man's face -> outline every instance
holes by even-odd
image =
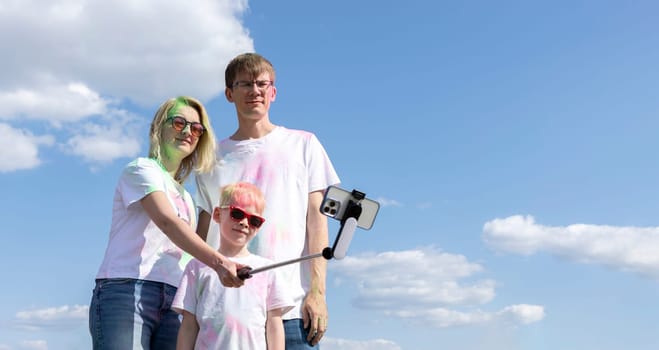
[[[225,94],[228,101],[234,103],[238,114],[238,117],[256,121],[268,116],[268,112],[270,107],[270,103],[274,101],[276,97],[276,89],[271,80],[270,74],[264,71],[254,79],[252,76],[246,73],[239,73],[234,81],[234,87],[225,89]]]

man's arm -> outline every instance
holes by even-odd
[[[210,223],[211,219],[211,215],[207,212],[204,210],[200,209],[198,217],[196,233],[205,241],[207,241],[207,236]]]
[[[206,186],[209,182],[213,184],[214,179],[209,179],[205,176],[200,176],[198,173],[195,177],[196,193],[195,203],[197,204],[198,214],[197,226],[196,231],[197,235],[207,242],[207,236],[211,220],[211,216],[210,212],[212,212],[213,208],[209,206],[213,205],[212,200]]]
[[[267,311],[266,330],[266,334],[267,350],[285,350],[285,335],[282,317],[282,309],[275,309]]]
[[[187,311],[183,310],[183,318],[178,334],[176,346],[176,350],[193,350],[199,330],[199,327],[194,314]]]
[[[310,290],[306,296],[302,307],[304,327],[309,329],[309,333],[307,339],[314,345],[320,341],[327,329],[328,313],[325,297],[326,285],[326,275],[327,261],[324,259],[310,259],[311,270],[310,283]],[[328,234],[327,217],[321,213],[319,209],[325,192],[321,190],[309,194],[307,213],[307,221],[306,236],[308,244],[308,251],[312,254],[318,253],[328,246]]]

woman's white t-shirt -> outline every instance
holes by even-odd
[[[95,278],[130,278],[161,282],[177,287],[181,279],[183,268],[181,261],[184,252],[171,241],[167,235],[161,231],[149,217],[139,201],[148,194],[158,191],[165,193],[174,210],[181,219],[195,227],[195,207],[190,194],[165,171],[156,160],[148,158],[137,158],[125,167],[120,177],[115,191],[111,226],[108,244],[103,261]]]

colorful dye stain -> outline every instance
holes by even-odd
[[[185,106],[189,106],[188,102],[182,97],[179,97],[175,99],[174,105],[170,109],[168,112],[167,116],[170,117],[177,115],[179,110],[183,107]]]

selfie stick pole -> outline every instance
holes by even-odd
[[[237,274],[239,278],[244,279],[250,278],[254,274],[275,268],[311,259],[323,256],[324,258],[328,260],[332,258],[331,248],[327,247],[320,253],[305,256],[298,258],[285,261],[253,269],[249,267],[244,267],[238,270]]]

